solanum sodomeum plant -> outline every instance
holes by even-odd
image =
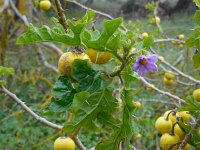
[[[131,83],[140,77],[139,76],[143,77],[149,73],[156,72],[158,69],[156,64],[158,55],[152,54],[148,51],[154,42],[154,38],[150,34],[146,35],[141,39],[140,35],[131,30],[126,29],[123,24],[123,19],[119,18],[108,20],[105,19],[102,23],[102,30],[95,29],[91,30],[90,28],[95,17],[95,13],[91,11],[87,11],[84,17],[76,21],[69,19],[66,22],[68,26],[67,32],[59,20],[55,18],[50,18],[54,26],[50,28],[49,26],[37,27],[31,23],[26,33],[18,37],[17,44],[25,44],[41,42],[54,42],[66,44],[70,47],[69,51],[63,54],[58,62],[58,66],[60,74],[52,90],[54,95],[48,110],[54,113],[69,113],[73,115],[69,122],[64,122],[63,132],[70,136],[76,133],[80,130],[98,131],[105,128],[111,133],[95,146],[95,150],[115,150],[119,149],[120,144],[123,140],[123,146],[128,150],[133,149],[131,142],[132,137],[134,133],[133,120],[133,111],[137,106],[134,102],[133,88]],[[178,114],[173,116],[168,114],[158,119],[155,126],[158,131],[164,135],[161,138],[161,147],[166,148],[181,141],[177,135],[167,133],[173,130],[173,125],[176,121]],[[180,128],[184,128],[191,119],[186,113],[179,115],[183,124]],[[164,79],[165,85],[171,85],[174,81],[174,75],[166,74]],[[160,18],[154,17],[154,24],[160,25]],[[120,93],[117,97],[112,93],[118,88]],[[191,97],[188,101],[189,104],[193,104]],[[200,66],[194,57],[196,66]],[[176,128],[176,133],[179,133],[179,128]],[[108,65],[112,69],[106,69]],[[190,45],[194,47],[194,42]],[[181,134],[181,139],[183,139],[183,134]],[[188,109],[183,107],[184,111]],[[170,79],[170,83],[166,82]],[[179,39],[184,39],[183,36]],[[194,106],[200,106],[198,104]],[[117,79],[118,83],[115,82]]]

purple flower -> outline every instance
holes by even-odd
[[[134,71],[138,73],[139,73],[139,75],[143,77],[144,76],[149,72],[154,72],[158,70],[157,65],[155,64],[157,61],[157,55],[153,54],[151,55],[146,56],[144,55],[140,55],[137,59],[132,68],[133,70]]]

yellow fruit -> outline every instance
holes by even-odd
[[[169,80],[166,78],[165,77],[163,81],[165,85],[170,86],[173,84],[174,80]]]
[[[85,60],[86,59],[90,60],[90,59],[88,55],[84,53],[79,53],[67,52],[63,54],[62,55],[59,60],[58,63],[58,69],[60,73],[66,75],[70,75],[71,71],[72,63],[73,65],[74,60],[79,59]]]
[[[174,128],[174,135],[175,133],[178,137],[179,136],[180,139],[183,140],[185,136],[185,133],[177,123]]]
[[[160,24],[160,18],[158,16],[154,16],[156,17],[152,19],[153,24],[156,24],[154,25],[159,24]]]
[[[169,117],[168,117],[172,122],[173,125],[176,122],[176,114],[174,114],[174,112],[171,112],[172,110],[167,111],[164,113],[164,115],[163,115],[166,118],[168,115],[169,114]],[[171,113],[170,112],[171,112]],[[170,114],[169,114],[170,113]]]
[[[156,16],[155,18],[156,24],[160,24],[160,18]]]
[[[179,37],[180,40],[183,40],[184,39],[184,35],[182,34],[180,34]]]
[[[190,150],[191,146],[190,144],[186,144],[184,148],[182,149],[185,150]]]
[[[111,58],[112,57],[112,53],[108,52],[98,52],[92,49],[88,49],[86,53],[90,58],[93,63],[100,64],[104,64],[108,62]]]
[[[162,135],[160,140],[160,144],[163,149],[163,150],[167,150],[173,145],[179,142],[180,142],[180,140],[178,136],[176,135],[172,135],[168,133],[166,133]],[[175,147],[175,146],[171,149],[173,150],[177,150],[178,147]]]
[[[54,150],[75,150],[75,145],[74,141],[70,138],[68,137],[59,137],[59,139],[58,137],[54,143]]]
[[[183,44],[179,44],[178,48],[179,47],[181,49],[185,46]]]
[[[153,92],[155,90],[151,87],[147,87],[147,91],[149,92]]]
[[[156,120],[155,127],[158,132],[164,134],[162,133],[167,133],[171,131],[172,127],[172,123],[170,119],[167,120],[165,117],[160,117]]]
[[[142,32],[142,38],[145,39],[149,36],[148,33],[144,32],[143,34]]]
[[[50,9],[51,7],[51,2],[48,0],[44,0],[40,1],[40,4],[39,5],[42,10],[46,11]]]
[[[171,80],[172,79],[173,81],[175,77],[174,74],[173,74],[169,72],[165,72],[164,76],[165,76],[166,79]]]
[[[195,99],[196,100],[200,102],[200,89],[197,89],[193,91],[193,96]]]
[[[136,134],[134,138],[137,139],[139,139],[143,136],[142,135],[138,133],[139,134]]]
[[[190,115],[188,111],[180,111],[182,112],[177,112],[177,115],[181,117],[183,120],[183,122],[189,122],[190,120]]]
[[[134,102],[134,104],[136,108],[136,109],[140,109],[142,106],[142,105],[139,101],[135,101],[137,102]]]
[[[177,45],[178,43],[178,42],[173,40],[173,41],[170,42],[174,45]]]

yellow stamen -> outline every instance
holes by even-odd
[[[145,65],[146,65],[147,62],[145,58],[143,58],[140,60],[140,64]]]

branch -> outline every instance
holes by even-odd
[[[52,43],[42,42],[44,43],[40,43],[44,46],[50,48],[54,51],[60,55],[64,54],[62,53],[64,52],[53,44]]]
[[[172,94],[168,92],[163,91],[159,89],[153,85],[149,83],[148,84],[148,80],[147,82],[143,77],[140,77],[140,79],[146,86],[150,87],[159,93],[164,94],[162,95],[166,95],[170,97],[179,101],[180,104],[180,102],[183,103],[187,103],[185,101],[177,96]]]
[[[184,73],[169,63],[167,61],[163,60],[159,59],[159,58],[157,59],[161,60],[162,64],[163,63],[170,68],[176,72],[180,75],[198,84],[200,84],[200,81],[195,79],[192,77]],[[156,53],[151,46],[150,49],[152,52],[152,53],[156,54]]]
[[[66,32],[68,31],[68,27],[64,12],[64,11],[61,5],[60,0],[55,0],[56,7],[58,12],[59,20]]]
[[[73,138],[73,139],[78,147],[79,147],[80,150],[87,150],[80,140],[79,139],[77,135]]]
[[[1,91],[5,93],[7,95],[13,100],[16,102],[26,111],[34,118],[38,121],[47,126],[57,130],[61,130],[62,128],[62,126],[55,124],[49,121],[44,118],[41,117],[32,111],[25,103],[26,102],[24,102],[20,99],[13,93],[6,89],[5,87],[1,86]]]
[[[40,122],[45,125],[52,128],[57,130],[61,130],[63,127],[59,125],[53,123],[49,121],[44,118],[41,117],[34,112],[20,99],[13,93],[9,91],[9,90],[2,86],[0,88],[2,92],[3,92],[7,95],[13,100],[17,103],[27,112],[34,118],[39,122]],[[86,150],[85,146],[84,146],[78,138],[77,136],[73,138],[74,141],[79,148],[81,150]]]
[[[38,48],[38,56],[41,61],[44,65],[45,66],[50,69],[51,69],[55,72],[58,73],[58,69],[47,62],[40,48]]]
[[[9,1],[11,6],[18,17],[23,21],[26,26],[29,26],[29,24],[28,20],[26,16],[21,14],[15,6],[15,5],[12,0]]]
[[[89,10],[95,12],[95,13],[108,18],[110,19],[114,19],[112,16],[106,13],[93,9],[86,6],[80,3],[75,0],[65,0],[67,1],[75,4],[86,10]],[[121,28],[126,31],[127,30],[125,26],[123,25],[121,25]]]
[[[4,9],[8,8],[9,4],[9,0],[5,0],[4,3],[4,5],[0,8],[0,12],[3,12],[4,10]]]
[[[166,39],[160,39],[154,40],[154,43],[164,42],[177,41],[177,42],[185,44],[185,41],[173,38],[170,38]]]
[[[176,106],[178,105],[174,102],[169,102],[164,100],[150,99],[140,99],[141,102],[144,103],[152,102],[157,103],[170,104],[176,105]]]
[[[75,4],[79,6],[84,9],[92,11],[102,16],[106,17],[110,19],[112,19],[114,18],[110,15],[106,13],[96,10],[95,10],[84,5],[74,0],[65,0],[67,1]]]

